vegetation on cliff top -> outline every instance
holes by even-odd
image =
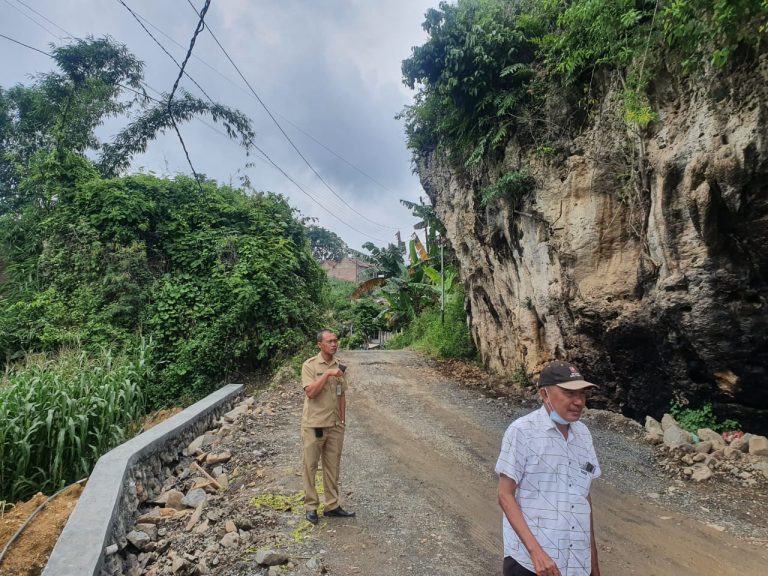
[[[441,2],[438,9],[428,10],[423,26],[430,38],[424,45],[415,48],[402,67],[404,84],[417,89],[416,103],[404,110],[409,145],[416,155],[441,146],[457,165],[473,165],[481,162],[503,147],[514,133],[521,143],[542,150],[549,149],[546,102],[547,94],[567,92],[576,94],[576,108],[587,114],[593,101],[593,76],[607,70],[619,72],[624,88],[625,120],[642,127],[655,118],[644,93],[649,80],[661,65],[676,69],[681,74],[690,73],[699,65],[720,67],[748,59],[765,40],[768,21],[768,0],[575,0],[569,3],[558,0],[460,0],[455,4]]]

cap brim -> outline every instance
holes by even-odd
[[[569,390],[579,390],[592,387],[598,387],[597,385],[583,380],[578,380],[561,383],[554,384],[557,386],[564,389]]]

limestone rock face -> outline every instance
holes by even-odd
[[[487,367],[509,375],[521,366],[534,373],[552,358],[572,359],[586,376],[601,385],[602,404],[638,418],[650,413],[659,417],[675,396],[714,402],[717,414],[739,418],[746,429],[765,432],[768,412],[768,135],[768,59],[763,55],[758,66],[728,76],[688,79],[656,78],[651,103],[659,118],[637,136],[630,133],[622,118],[617,89],[606,83],[602,107],[591,127],[558,143],[559,155],[543,158],[511,141],[498,164],[475,171],[454,169],[439,150],[416,156],[417,170],[456,251],[466,295],[471,333]],[[529,169],[536,181],[535,189],[519,201],[499,199],[483,207],[480,190],[508,170]]]

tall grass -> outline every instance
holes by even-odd
[[[142,390],[150,371],[151,344],[142,342],[132,355],[114,356],[108,349],[95,357],[81,351],[66,351],[54,357],[42,355],[30,356],[23,362],[8,368],[0,381],[0,500],[14,501],[28,497],[38,491],[50,493],[89,474],[96,461],[102,454],[125,440],[144,411],[145,399]]]

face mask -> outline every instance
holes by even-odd
[[[545,394],[546,394],[550,409],[549,416],[552,421],[557,424],[563,425],[567,425],[570,423],[562,417],[556,412],[551,403],[548,392],[545,388]]]

